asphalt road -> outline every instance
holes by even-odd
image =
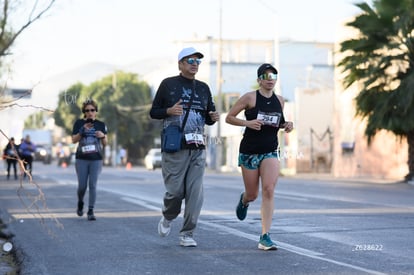
[[[262,251],[256,248],[260,232],[260,199],[250,205],[247,220],[240,222],[235,216],[234,209],[242,189],[241,177],[237,174],[216,174],[208,171],[205,176],[205,201],[195,237],[198,243],[197,248],[184,248],[179,246],[178,232],[182,221],[181,215],[173,224],[171,235],[165,238],[158,237],[157,229],[164,190],[160,170],[148,171],[140,167],[132,169],[105,167],[99,181],[96,208],[97,221],[92,222],[76,215],[76,179],[73,165],[66,168],[35,163],[33,182],[6,181],[4,175],[0,175],[0,214],[7,227],[15,236],[11,240],[20,262],[22,274],[257,274],[414,274],[414,186],[404,183],[329,179],[303,178],[281,178],[275,192],[276,207],[271,232],[272,238],[280,246],[277,251]]]

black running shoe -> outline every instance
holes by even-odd
[[[236,208],[236,214],[239,220],[244,220],[246,218],[247,214],[248,206],[250,205],[244,205],[242,201],[244,193],[242,193],[240,197],[240,199],[238,204]]]
[[[96,219],[96,218],[93,212],[93,209],[89,209],[87,215],[87,219],[90,221],[95,221]]]
[[[77,215],[80,216],[84,215],[83,214],[83,207],[84,203],[82,201],[78,201]]]

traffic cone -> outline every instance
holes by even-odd
[[[126,169],[129,170],[132,168],[131,162],[127,162]]]

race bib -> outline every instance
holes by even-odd
[[[95,144],[89,144],[91,145],[86,145],[81,147],[81,149],[82,153],[87,154],[94,153],[98,152],[98,151]]]
[[[260,111],[259,112],[257,116],[257,119],[263,121],[264,125],[268,125],[274,127],[279,127],[281,115],[282,114],[274,112],[272,113],[267,113]]]
[[[185,139],[187,144],[204,144],[204,139],[202,134],[192,133],[189,133],[185,134]]]

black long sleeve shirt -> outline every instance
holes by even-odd
[[[211,92],[207,84],[201,81],[186,78],[181,75],[165,78],[161,83],[154,98],[150,112],[151,119],[163,119],[163,128],[164,128],[171,124],[182,127],[183,120],[187,111],[189,112],[187,121],[183,130],[184,134],[194,133],[204,135],[204,126],[214,124],[209,114],[210,111],[215,111],[215,106],[213,101]],[[179,101],[181,98],[184,111],[182,115],[178,116],[169,116],[166,109],[171,107]],[[201,144],[188,144],[183,140],[183,148],[188,149],[202,149],[206,147]],[[195,91],[190,108],[188,108],[192,94]]]

